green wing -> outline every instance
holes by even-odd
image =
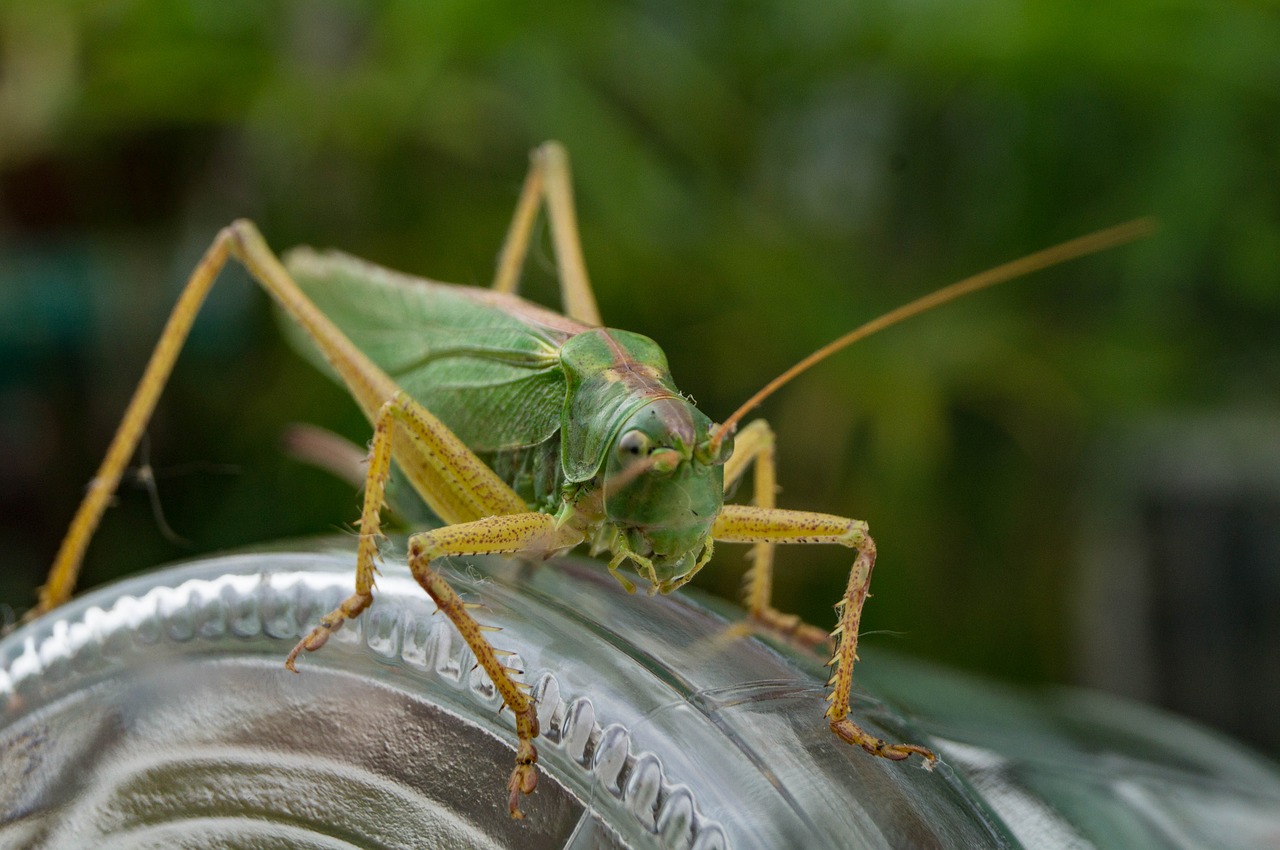
[[[497,451],[535,445],[551,437],[560,427],[567,383],[559,359],[559,348],[576,330],[567,319],[514,298],[472,288],[436,283],[393,272],[344,254],[297,249],[285,257],[286,266],[302,290],[359,348],[475,451]],[[337,377],[312,342],[295,323],[285,322],[286,332],[295,347],[329,375]]]

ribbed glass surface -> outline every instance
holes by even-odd
[[[945,762],[933,772],[868,757],[836,740],[824,723],[823,659],[727,635],[724,620],[690,596],[627,596],[595,561],[566,559],[536,564],[506,559],[458,559],[441,567],[484,623],[502,628],[491,636],[534,689],[541,723],[539,784],[519,822],[507,817],[505,785],[513,762],[514,723],[460,638],[399,563],[386,564],[373,608],[288,674],[281,662],[301,632],[350,591],[354,556],[343,544],[338,549],[264,551],[213,558],[166,569],[97,591],[0,642],[0,845],[7,847],[613,847],[1092,847],[1275,846],[1280,835],[1280,782],[1271,766],[1197,729],[1121,703],[1105,711],[1085,697],[1027,698],[867,653],[855,705],[857,716],[887,737],[937,746]],[[914,725],[863,689],[868,686],[927,721]]]

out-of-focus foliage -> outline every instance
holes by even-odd
[[[572,153],[585,251],[607,322],[654,336],[667,350],[678,382],[712,417],[723,416],[772,375],[845,329],[928,290],[1059,240],[1147,213],[1162,220],[1158,237],[953,305],[846,352],[771,399],[762,411],[779,431],[783,504],[867,518],[882,553],[866,621],[874,642],[1019,679],[1067,679],[1071,669],[1068,620],[1082,519],[1080,472],[1098,435],[1154,414],[1232,410],[1276,414],[1280,362],[1280,16],[1271,4],[1121,0],[1109,3],[896,2],[503,4],[480,2],[90,2],[8,0],[0,10],[0,531],[6,558],[1,599],[25,607],[101,454],[177,290],[219,226],[240,215],[254,218],[274,246],[331,245],[413,273],[464,283],[486,283],[532,146],[551,137]],[[126,486],[88,554],[87,584],[193,552],[349,526],[358,512],[350,487],[280,456],[277,439],[289,421],[319,422],[363,443],[369,430],[340,392],[283,348],[264,301],[237,271],[214,294],[152,426],[149,448],[165,518],[191,549],[164,540],[145,490]],[[825,625],[848,572],[846,552],[807,550],[782,554],[777,604]],[[742,564],[726,546],[705,583],[733,595]],[[533,298],[554,299],[545,244],[525,277]]]

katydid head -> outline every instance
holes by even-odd
[[[708,543],[711,527],[723,505],[723,465],[732,452],[732,441],[721,441],[712,452],[712,421],[682,397],[663,397],[650,402],[632,413],[621,427],[606,458],[603,473],[604,507],[608,522],[622,535],[629,553],[653,562],[655,579],[663,585],[681,580],[695,570]]]

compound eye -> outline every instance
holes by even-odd
[[[618,452],[624,459],[628,457],[637,458],[647,456],[651,449],[651,441],[647,434],[639,430],[632,430],[622,435],[618,443]]]

